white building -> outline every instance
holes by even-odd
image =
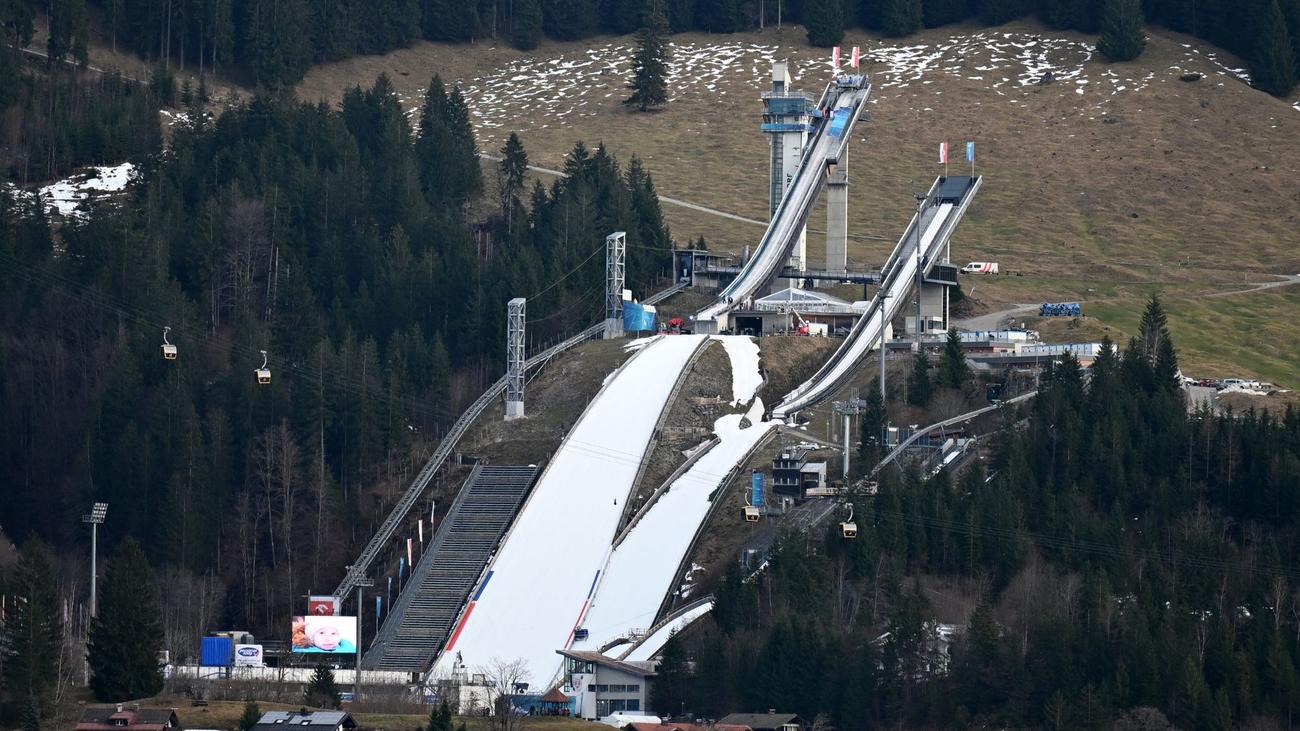
[[[565,693],[574,699],[574,714],[588,720],[596,720],[621,712],[632,714],[649,714],[650,685],[655,674],[652,662],[635,662],[614,660],[598,652],[587,651],[559,650],[558,654],[565,658],[564,676],[566,684]]]

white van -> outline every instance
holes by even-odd
[[[961,273],[970,274],[970,273],[999,274],[999,264],[996,262],[971,262],[960,269]]]

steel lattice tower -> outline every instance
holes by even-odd
[[[506,395],[505,420],[511,420],[524,417],[525,357],[526,298],[514,298],[507,303],[506,382]]]
[[[624,296],[625,274],[626,232],[618,231],[606,237],[606,282],[605,315],[606,319],[605,338],[610,339],[623,336],[622,305]]]

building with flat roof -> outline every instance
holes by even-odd
[[[800,731],[803,722],[797,714],[787,713],[778,713],[771,711],[765,713],[736,713],[730,714],[718,720],[716,728],[748,729],[752,731]]]
[[[85,708],[82,712],[79,720],[75,727],[75,731],[162,731],[181,728],[175,709],[141,709],[137,706],[126,708],[121,704],[110,707]]]
[[[649,715],[650,685],[655,675],[652,662],[619,661],[594,651],[557,650],[558,654],[565,658],[564,673],[569,690],[566,694],[573,698],[573,715],[589,720],[598,720],[620,712]]]
[[[297,711],[274,711],[265,713],[250,731],[284,731],[289,727],[306,731],[350,731],[358,726],[350,714],[342,711],[320,710],[309,710],[304,708]]]

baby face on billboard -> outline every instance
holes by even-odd
[[[333,651],[338,647],[340,640],[340,633],[338,628],[330,625],[319,625],[314,627],[311,636],[312,644],[317,648],[326,651]]]

